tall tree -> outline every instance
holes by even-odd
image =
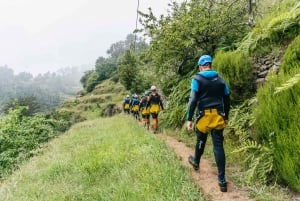
[[[125,53],[126,50],[133,49],[134,43],[135,45],[135,50],[138,51],[145,49],[148,46],[146,42],[145,43],[145,38],[141,37],[137,37],[133,34],[128,34],[125,40],[123,41],[119,41],[111,45],[109,49],[107,50],[107,54],[108,54],[112,57],[117,58],[121,56]]]
[[[119,75],[121,83],[124,85],[127,90],[132,90],[133,84],[136,79],[137,69],[137,61],[134,55],[130,50],[126,50],[124,55],[121,59],[121,61],[118,70]]]
[[[150,8],[149,14],[141,13],[142,18],[141,21],[147,34],[152,38],[150,43],[149,54],[156,70],[158,80],[162,88],[167,95],[176,84],[169,82],[165,82],[165,80],[176,80],[188,74],[192,71],[196,71],[196,62],[201,54],[209,54],[213,56],[218,48],[234,49],[236,43],[242,39],[250,29],[247,24],[248,18],[248,0],[243,0],[239,1],[233,0],[222,1],[202,0],[192,0],[179,4],[174,2],[170,6],[171,10],[167,16],[160,16],[160,18],[155,17]]]
[[[113,57],[108,58],[100,57],[99,57],[96,62],[95,68],[97,73],[98,73],[99,79],[99,81],[102,81],[109,78],[117,69],[117,59]]]

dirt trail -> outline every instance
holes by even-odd
[[[232,182],[228,181],[228,192],[222,193],[219,189],[217,181],[217,168],[211,166],[210,162],[204,158],[201,159],[200,167],[200,171],[194,171],[189,164],[187,159],[189,155],[194,155],[194,150],[188,147],[183,143],[178,141],[174,138],[170,136],[163,134],[156,135],[166,142],[175,152],[179,156],[182,163],[190,168],[192,177],[196,182],[208,199],[212,201],[251,201],[251,199],[247,197],[247,189],[237,189]]]

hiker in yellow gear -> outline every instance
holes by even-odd
[[[133,117],[137,120],[139,120],[140,119],[139,114],[139,103],[140,101],[137,94],[134,94],[132,99],[131,102],[131,111],[133,115]]]
[[[131,102],[130,97],[128,94],[123,101],[123,110],[125,114],[130,114],[130,100]]]
[[[148,107],[150,107],[150,113],[152,117],[153,121],[153,129],[155,134],[158,133],[158,115],[160,111],[160,109],[163,110],[165,110],[164,109],[161,96],[157,92],[157,90],[155,86],[151,86],[151,93],[148,98]]]
[[[140,101],[140,102],[139,106],[142,117],[142,122],[145,129],[149,130],[150,120],[150,107],[147,106],[148,102],[148,98],[150,93],[149,91],[145,91],[144,95]]]
[[[187,130],[191,131],[195,130],[197,137],[195,148],[195,156],[189,156],[188,160],[195,170],[199,169],[200,158],[203,154],[208,134],[211,134],[213,145],[213,151],[218,170],[218,181],[221,192],[227,192],[227,185],[225,177],[225,166],[226,162],[225,157],[225,153],[223,145],[224,138],[223,131],[228,121],[229,111],[230,107],[229,88],[225,81],[216,71],[212,70],[212,58],[208,55],[202,55],[198,61],[199,71],[192,80],[191,85],[191,89],[189,102],[187,116]],[[192,119],[197,106],[194,129],[192,126]]]

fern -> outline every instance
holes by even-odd
[[[272,51],[275,45],[281,43],[284,37],[291,39],[295,37],[299,34],[299,30],[300,10],[299,2],[292,6],[291,5],[284,9],[282,9],[284,2],[276,5],[281,8],[279,14],[277,10],[277,15],[273,17],[273,12],[267,16],[265,16],[264,20],[257,24],[255,28],[244,38],[241,44],[238,49],[238,51],[242,51],[244,53],[248,53],[249,55],[256,54],[266,54]],[[290,34],[285,34],[288,32]]]
[[[245,166],[248,168],[246,175],[246,182],[251,183],[255,183],[266,184],[268,181],[269,175],[271,175],[274,169],[274,146],[272,141],[271,140],[274,133],[270,133],[269,136],[270,137],[268,141],[261,144],[253,140],[247,139],[243,141],[242,140],[242,145],[237,149],[232,152],[237,153],[243,152],[247,156],[244,161]]]
[[[275,90],[274,95],[286,90],[291,88],[295,85],[300,81],[300,74],[297,74],[288,80],[283,84],[279,87],[276,87]]]
[[[244,102],[244,103],[231,109],[230,112],[230,119],[228,127],[235,135],[239,136],[240,140],[240,141],[244,141],[244,139],[249,139],[251,130],[255,121],[254,117],[252,113],[252,108],[250,107],[256,103],[256,99],[253,98]]]
[[[274,133],[270,133],[267,139],[263,141],[259,142],[253,138],[253,130],[255,119],[252,109],[257,104],[257,100],[253,98],[244,102],[244,103],[232,109],[231,110],[229,125],[228,127],[234,135],[238,136],[239,146],[232,153],[244,153],[245,158],[243,162],[244,166],[247,168],[245,181],[248,183],[257,183],[266,184],[268,181],[269,175],[271,175],[274,170],[274,146],[272,141]]]

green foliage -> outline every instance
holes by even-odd
[[[95,71],[94,71],[90,73],[88,77],[86,82],[85,89],[87,92],[91,92],[99,82],[99,80],[98,73]]]
[[[74,112],[67,110],[62,109],[58,110],[54,110],[49,113],[46,117],[53,127],[55,131],[64,132],[68,129],[70,128],[70,126],[79,121],[74,121],[73,116],[74,116]]]
[[[300,129],[298,121],[300,113],[300,101],[299,97],[300,93],[300,86],[299,82],[289,82],[290,76],[282,74],[278,77],[274,77],[270,76],[267,84],[258,91],[258,98],[259,104],[255,113],[256,121],[256,136],[255,136],[260,144],[269,139],[268,133],[273,133],[272,142],[274,145],[274,171],[279,175],[279,179],[293,188],[299,191],[300,189],[299,182],[300,184],[300,179],[298,175],[300,175],[300,163],[298,159],[300,152],[299,148],[300,144],[300,134],[299,136]],[[299,73],[299,68],[293,73]],[[287,87],[287,83],[292,83]]]
[[[117,72],[117,71],[113,73],[110,79],[115,83],[118,83],[119,82],[119,78]]]
[[[100,84],[96,85],[91,93],[87,93],[81,96],[77,96],[76,98],[70,98],[65,100],[59,109],[56,110],[51,113],[49,118],[57,119],[58,120],[62,118],[66,120],[70,126],[75,123],[84,121],[88,119],[93,119],[98,118],[101,116],[108,116],[119,113],[124,96],[129,92],[125,90],[125,87],[118,82],[115,82],[112,78],[108,80],[103,80]]]
[[[0,178],[8,174],[18,166],[22,162],[30,157],[34,154],[34,150],[40,147],[42,143],[46,142],[50,139],[56,136],[58,133],[56,129],[61,129],[61,124],[65,123],[62,119],[58,120],[44,118],[46,117],[42,115],[37,115],[30,117],[24,116],[24,111],[26,111],[27,107],[15,105],[15,109],[10,109],[8,114],[4,118],[0,119]]]
[[[36,97],[32,96],[28,97],[20,97],[17,99],[10,102],[6,103],[3,109],[3,111],[7,114],[10,108],[16,108],[16,106],[26,106],[29,108],[25,111],[24,111],[23,115],[28,116],[32,116],[37,113],[40,112],[41,112],[41,108],[40,104],[37,99]]]
[[[160,125],[167,128],[181,128],[184,123],[185,123],[186,119],[187,108],[189,97],[190,89],[191,77],[187,78],[183,78],[173,90],[171,94],[169,95],[169,99],[168,104],[166,109],[162,115],[160,115]]]
[[[110,56],[110,58],[121,58],[127,50],[132,50],[136,52],[136,53],[141,52],[148,47],[147,43],[145,42],[145,38],[141,37],[138,37],[132,33],[127,35],[125,40],[123,41],[119,41],[111,45],[109,49],[107,50],[107,54],[111,55]]]
[[[297,74],[291,78],[284,83],[279,87],[276,87],[275,90],[274,94],[276,94],[286,90],[293,87],[295,85],[299,83],[300,79],[300,74]]]
[[[266,184],[274,179],[274,151],[275,147],[271,139],[273,135],[273,133],[270,134],[268,140],[261,143],[254,140],[253,135],[255,131],[254,128],[255,120],[253,112],[253,108],[255,108],[256,104],[256,99],[250,99],[237,106],[231,109],[228,128],[229,133],[228,137],[234,140],[238,147],[232,152],[240,155],[242,152],[243,160],[243,165],[246,171],[246,175],[243,181],[249,184]]]
[[[291,42],[285,52],[280,68],[280,72],[282,72],[286,74],[290,74],[292,70],[299,68],[300,66],[300,35],[299,35]]]
[[[274,154],[275,148],[271,138],[273,134],[272,132],[269,136],[269,141],[264,142],[260,144],[256,141],[244,137],[239,148],[234,151],[238,153],[243,152],[246,156],[246,157],[243,163],[245,167],[246,168],[247,168],[245,181],[252,184],[266,184],[274,179],[273,177],[270,177],[270,175],[274,175],[273,170],[274,172],[274,161],[275,159]]]
[[[99,57],[96,62],[95,68],[99,78],[98,79],[100,82],[111,77],[113,73],[117,70],[117,60],[114,58],[107,58],[107,59],[103,57]]]
[[[6,186],[0,192],[0,197],[15,201],[32,200],[112,200],[116,201],[131,200],[158,200],[171,201],[175,200],[194,201],[204,201],[204,197],[195,184],[190,178],[190,173],[187,168],[184,168],[174,153],[161,141],[151,135],[147,135],[142,127],[126,117],[118,115],[111,118],[103,118],[85,122],[75,125],[68,135],[65,135],[58,139],[53,141],[43,155],[37,157],[29,163],[24,165],[18,173],[13,175],[1,186]],[[13,182],[17,185],[8,185]]]
[[[300,23],[299,25],[300,18],[300,3],[296,0],[290,0],[285,1],[279,1],[273,8],[273,12],[268,13],[255,27],[245,38],[237,50],[248,53],[252,55],[265,55],[273,51],[274,46],[284,45],[284,42],[293,39],[300,34]]]
[[[256,105],[256,101],[254,98],[245,101],[242,103],[231,108],[230,113],[228,129],[230,133],[230,136],[234,136],[238,137],[238,142],[240,143],[254,138],[250,136],[252,136],[254,131],[254,125],[255,119],[253,113],[253,109]]]
[[[247,19],[246,8],[247,4],[246,1],[224,1],[220,2],[205,0],[193,0],[181,4],[173,3],[168,16],[159,18],[159,19],[154,16],[151,10],[149,14],[140,13],[143,17],[142,23],[146,31],[152,38],[148,54],[151,59],[152,65],[157,74],[156,81],[159,81],[161,87],[166,95],[170,94],[174,85],[177,85],[172,82],[165,82],[171,79],[176,80],[188,74],[196,69],[196,61],[202,53],[208,53],[213,55],[218,48],[227,48],[231,49],[237,41],[244,37],[248,30],[246,23]]]
[[[90,76],[94,71],[95,70],[89,70],[83,73],[85,74],[80,78],[80,83],[82,84],[83,88],[86,88],[87,84],[87,81]]]
[[[137,37],[132,34],[127,35],[126,40],[117,42],[111,45],[107,52],[110,56],[107,58],[100,56],[96,61],[95,70],[90,70],[85,72],[85,74],[81,77],[80,81],[86,91],[89,92],[93,91],[94,87],[105,80],[113,77],[115,82],[119,82],[119,75],[121,75],[121,80],[124,85],[128,85],[130,83],[130,86],[137,86],[136,83],[141,80],[136,80],[135,83],[131,83],[128,78],[127,74],[130,69],[131,65],[136,66],[136,58],[129,58],[128,52],[135,57],[135,56],[139,54],[145,50],[148,46],[143,37]],[[121,70],[119,66],[123,66]],[[119,64],[119,60],[122,62]]]
[[[118,73],[120,78],[120,82],[125,86],[126,90],[131,90],[134,86],[134,82],[136,79],[136,74],[138,71],[137,65],[137,61],[134,54],[129,50],[127,50],[122,58],[118,69]]]
[[[227,52],[219,51],[216,55],[213,61],[213,66],[227,82],[229,86],[231,93],[231,102],[235,104],[240,103],[253,96],[256,91],[255,78],[253,72],[253,65],[251,61],[247,55],[236,51],[234,52]]]
[[[300,165],[297,158],[300,154],[299,149],[299,127],[297,122],[299,118],[299,66],[299,22],[300,4],[293,0],[282,1],[275,5],[270,13],[258,23],[241,44],[237,51],[246,58],[250,55],[263,55],[268,54],[298,36],[289,46],[283,58],[279,76],[273,75],[270,72],[263,87],[259,89],[257,96],[258,98],[258,105],[254,112],[245,110],[241,107],[231,110],[230,121],[231,133],[237,134],[237,139],[240,144],[236,152],[244,154],[245,158],[244,162],[247,169],[247,181],[251,183],[262,183],[264,184],[278,180],[299,191],[299,169]],[[217,54],[213,65],[218,68],[218,59],[222,62],[227,60]],[[232,91],[231,83],[238,83],[238,77],[231,75],[231,79],[227,78]],[[229,72],[219,70],[225,74]],[[248,75],[252,75],[250,70]],[[249,126],[248,121],[252,122]],[[249,88],[245,87],[246,91]]]

